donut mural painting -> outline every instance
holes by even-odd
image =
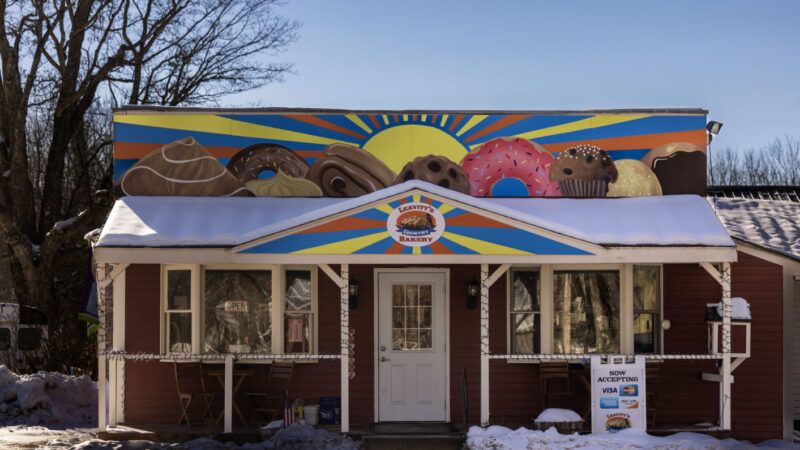
[[[114,112],[115,179],[118,195],[356,197],[414,178],[477,197],[590,197],[683,194],[706,194],[706,111],[690,110],[676,112],[472,113],[339,112],[335,111],[295,112],[282,109],[263,109],[256,112],[170,109],[165,111],[127,108]]]

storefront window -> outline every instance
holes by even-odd
[[[38,328],[20,328],[18,331],[18,349],[22,351],[34,351],[39,349],[42,341],[42,330]]]
[[[511,287],[509,304],[510,342],[510,353],[517,354],[532,354],[540,352],[540,307],[539,274],[538,270],[514,270],[511,274]]]
[[[634,326],[634,353],[655,353],[658,348],[658,335],[660,319],[660,268],[656,266],[634,266],[633,276]]]
[[[0,330],[0,351],[6,351],[10,349],[11,345],[11,329],[3,327]]]
[[[553,344],[555,353],[618,353],[620,349],[620,332],[619,321],[620,299],[620,279],[618,271],[555,271],[554,276],[554,296],[553,309],[554,323]]]
[[[271,321],[271,307],[272,297],[271,272],[262,270],[206,270],[204,274],[205,279],[204,288],[205,319],[204,326],[204,341],[205,351],[209,353],[271,353],[272,332]]]
[[[312,302],[312,282],[310,270],[286,270],[285,283],[286,289],[284,297],[284,352],[289,353],[311,353],[313,315]]]
[[[166,273],[167,282],[166,305],[166,322],[167,326],[166,335],[167,351],[173,353],[190,353],[192,349],[192,338],[191,287],[191,270],[187,269],[174,270],[170,269]]]

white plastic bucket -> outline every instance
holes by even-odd
[[[304,409],[304,418],[307,425],[314,426],[318,425],[319,413],[319,405],[306,405]]]

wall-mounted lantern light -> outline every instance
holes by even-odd
[[[469,283],[467,287],[467,309],[473,309],[477,308],[479,295],[480,285],[477,279],[473,278]]]
[[[349,305],[349,309],[353,310],[357,308],[358,304],[358,283],[356,279],[350,278],[348,287]]]

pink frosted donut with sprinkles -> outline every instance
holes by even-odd
[[[475,151],[471,152],[462,160],[461,165],[470,180],[470,194],[479,197],[492,196],[492,187],[499,181],[506,178],[515,178],[524,184],[527,189],[529,197],[555,197],[560,196],[560,190],[557,182],[550,181],[549,172],[554,160],[550,153],[534,142],[521,138],[501,137],[485,142]]]

